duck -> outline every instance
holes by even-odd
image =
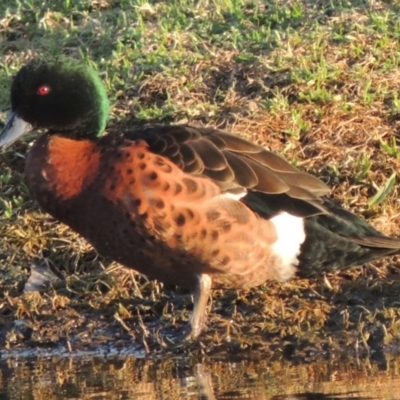
[[[364,220],[329,199],[330,188],[320,179],[295,167],[279,155],[243,138],[219,129],[184,125],[144,125],[121,132],[104,133],[109,115],[109,103],[105,87],[97,73],[85,64],[70,58],[59,57],[52,59],[35,58],[19,70],[11,85],[11,112],[0,135],[0,149],[5,149],[29,132],[40,129],[44,131],[33,143],[26,157],[26,176],[30,193],[43,210],[82,236],[101,254],[152,279],[189,289],[193,294],[193,311],[181,334],[182,339],[197,339],[206,326],[207,304],[213,289],[248,289],[272,280],[283,281],[297,277],[316,277],[329,272],[351,268],[400,252],[400,239],[386,236],[375,229]]]

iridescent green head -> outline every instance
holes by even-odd
[[[105,128],[109,111],[109,104],[104,86],[95,71],[85,65],[74,60],[61,57],[52,60],[36,59],[20,69],[13,82],[11,89],[11,96],[12,114],[7,122],[5,127],[0,135],[0,147],[6,147],[26,133],[34,129],[45,129],[52,133],[59,133],[79,139],[93,138],[101,134]]]

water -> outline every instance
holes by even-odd
[[[132,355],[94,356],[71,355],[28,358],[24,357],[11,357],[0,360],[0,399],[126,399],[270,399],[279,400],[288,399],[295,400],[378,399],[400,399],[400,358],[388,360],[385,369],[366,361],[334,361],[296,366],[289,362],[254,361],[224,362],[207,359],[201,363],[186,358],[154,359],[138,358]]]

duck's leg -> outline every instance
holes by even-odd
[[[205,327],[206,317],[206,309],[208,301],[211,291],[212,284],[212,280],[210,276],[206,274],[202,274],[197,276],[198,280],[195,290],[194,295],[194,308],[188,324],[188,338],[196,339],[200,334]]]
[[[168,341],[174,345],[180,345],[184,341],[197,339],[205,327],[206,323],[206,309],[212,286],[212,280],[210,276],[206,274],[197,275],[197,283],[194,292],[194,308],[188,323],[180,333],[176,335],[168,336]]]

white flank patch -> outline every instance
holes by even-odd
[[[272,247],[272,250],[275,256],[281,259],[281,264],[275,265],[276,273],[279,280],[287,280],[294,276],[297,266],[299,262],[297,258],[300,252],[300,245],[304,242],[305,238],[304,223],[303,218],[297,217],[285,212],[283,212],[269,220],[274,224],[277,234],[277,240]]]

